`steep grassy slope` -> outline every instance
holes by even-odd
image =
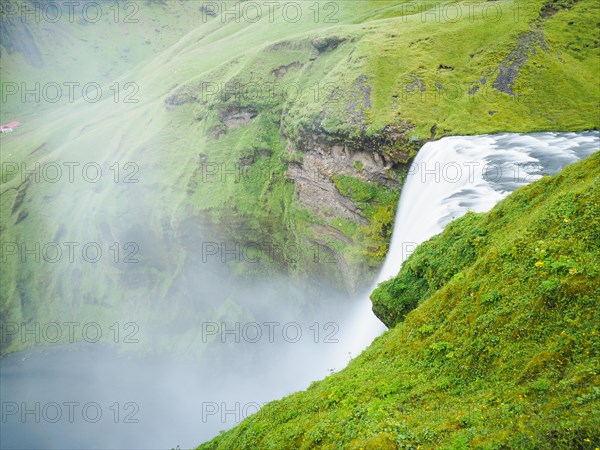
[[[301,448],[355,449],[474,448],[505,449],[592,449],[600,446],[599,332],[600,256],[600,152],[569,167],[555,177],[543,179],[515,192],[486,214],[470,214],[450,224],[444,232],[419,247],[404,264],[397,278],[380,286],[373,294],[375,306],[384,302],[386,322],[396,325],[341,371],[311,385],[308,390],[271,403],[233,429],[198,448],[202,449]]]
[[[103,86],[104,98],[94,104],[80,99],[69,105],[10,103],[10,118],[2,105],[1,121],[20,119],[24,126],[1,138],[0,229],[4,243],[99,242],[108,256],[113,242],[138,244],[140,264],[113,264],[107,257],[99,265],[21,261],[20,255],[4,258],[1,277],[0,320],[19,322],[69,320],[114,322],[116,316],[141,321],[149,315],[166,324],[185,316],[186,325],[177,329],[178,336],[193,334],[197,323],[212,317],[253,317],[253,305],[243,305],[238,291],[213,289],[200,298],[197,293],[211,284],[211,274],[225,271],[254,282],[285,275],[332,284],[349,293],[370,282],[387,249],[397,198],[408,163],[425,140],[446,135],[501,131],[598,129],[597,2],[584,0],[547,12],[542,0],[523,3],[509,0],[490,3],[425,2],[417,4],[394,1],[319,3],[318,13],[304,2],[301,19],[294,21],[283,15],[283,2],[272,20],[266,9],[258,21],[202,12],[195,2],[140,2],[139,23],[131,26],[105,18],[96,24],[69,24],[65,16],[59,26],[27,24],[47,66],[32,68],[19,52],[2,53],[2,78],[7,80],[96,81]],[[104,169],[103,183],[68,182],[66,173],[58,184],[38,180],[7,169],[38,164],[99,163]],[[260,264],[216,263],[217,268],[201,265],[202,234],[230,246],[259,244]],[[323,301],[314,282],[295,288],[288,301],[292,310],[308,310]],[[122,183],[131,162],[138,166],[137,184]],[[127,103],[126,83],[135,83],[134,103]],[[121,183],[112,182],[114,162],[121,168]],[[278,294],[260,299],[265,305],[280,303]],[[91,37],[107,35],[106,49]],[[112,82],[121,88],[117,99]]]

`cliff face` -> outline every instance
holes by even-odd
[[[374,137],[363,136],[353,139],[330,136],[321,131],[320,134],[308,132],[300,133],[295,142],[288,138],[286,151],[293,157],[298,155],[301,161],[290,163],[287,178],[294,181],[299,202],[316,214],[324,218],[337,217],[363,224],[369,223],[361,214],[360,209],[349,199],[341,195],[337,189],[333,177],[337,175],[350,176],[370,183],[374,183],[398,192],[402,185],[401,171],[407,169],[412,158],[421,142],[415,141],[409,143],[405,135],[396,127],[390,126]]]
[[[314,233],[311,241],[326,246],[334,253],[345,286],[353,291],[359,287],[369,283],[370,274],[363,269],[363,262],[348,254],[358,249],[371,264],[379,262],[386,251],[391,237],[392,221],[404,178],[420,141],[408,142],[405,134],[396,127],[390,126],[374,137],[361,136],[353,139],[328,135],[322,130],[299,133],[295,140],[287,137],[286,156],[290,160],[284,177],[294,183],[294,198],[298,205],[313,214],[316,222],[309,227]],[[340,226],[342,221],[349,223],[359,231],[350,232]],[[350,250],[340,251],[341,244]],[[351,185],[347,184],[349,180],[357,180]],[[316,225],[325,220],[325,225]]]

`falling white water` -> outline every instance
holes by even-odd
[[[568,165],[590,155],[600,148],[600,132],[558,133],[550,132],[531,134],[505,134],[462,137],[449,137],[424,145],[414,161],[402,191],[396,216],[392,239],[386,260],[375,283],[369,293],[380,283],[396,275],[404,261],[419,244],[442,231],[446,224],[470,211],[477,212],[486,212],[513,191],[546,175],[555,174]],[[371,303],[368,295],[357,307],[351,318],[345,326],[344,343],[347,349],[343,354],[347,361],[348,354],[356,356],[387,328],[371,312]]]

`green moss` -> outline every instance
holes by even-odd
[[[348,175],[334,175],[332,178],[338,191],[353,202],[360,210],[364,217],[369,221],[369,225],[357,227],[351,236],[359,243],[362,250],[361,254],[370,258],[370,262],[375,265],[386,255],[391,237],[399,193],[386,187],[373,182],[365,181]]]

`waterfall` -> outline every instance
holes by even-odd
[[[590,155],[600,148],[600,133],[595,131],[578,133],[560,133],[554,132],[527,134],[507,134],[447,137],[424,145],[411,165],[408,176],[401,193],[391,242],[387,257],[374,285],[369,290],[368,295],[380,283],[396,275],[404,261],[419,244],[442,231],[446,224],[470,211],[477,212],[488,211],[511,192],[544,176],[556,174],[566,166]],[[353,312],[345,327],[343,357],[356,356],[384,331],[386,327],[372,314],[370,298],[366,295]]]
[[[172,429],[177,431],[176,442],[189,447],[197,441],[216,435],[220,429],[232,427],[238,419],[229,415],[225,421],[219,413],[206,423],[199,409],[199,403],[206,402],[243,409],[252,404],[251,413],[263,403],[304,388],[312,381],[326,376],[330,369],[341,370],[348,362],[348,355],[356,356],[386,329],[372,312],[369,295],[378,284],[397,274],[404,260],[417,245],[441,231],[447,223],[469,211],[483,212],[490,209],[510,192],[547,174],[554,174],[567,165],[591,154],[599,148],[600,136],[598,132],[577,133],[501,134],[492,136],[450,137],[426,144],[417,155],[401,193],[389,252],[375,284],[355,303],[356,307],[338,321],[339,332],[333,340],[314,342],[313,337],[288,345],[263,344],[265,359],[258,363],[241,365],[235,361],[222,367],[206,359],[179,361],[156,355],[140,358],[116,354],[115,350],[91,344],[39,348],[7,356],[0,365],[1,401],[5,404],[21,402],[49,404],[75,401],[84,404],[92,400],[100,401],[105,414],[99,423],[82,422],[81,405],[76,425],[64,419],[57,423],[22,421],[16,413],[1,427],[3,443],[37,449],[50,441],[55,448],[84,448],[90,445],[90,436],[94,435],[94,445],[109,448],[132,448],[136,446],[167,446],[173,440]],[[112,410],[118,400],[124,415],[130,412],[122,405],[139,404],[140,427],[114,423]]]

